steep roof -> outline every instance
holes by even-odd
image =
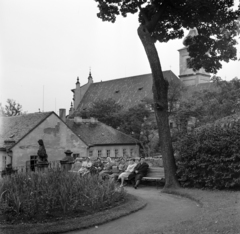
[[[146,75],[141,75],[123,78],[112,80],[102,82],[92,83],[78,106],[77,111],[88,107],[95,101],[102,99],[109,99],[109,98],[113,99],[121,105],[126,109],[128,109],[142,102],[146,98],[153,98],[152,89],[152,74],[144,74]],[[172,71],[168,70],[163,72],[164,77],[170,82],[180,82],[180,80]]]
[[[72,130],[74,132],[86,143],[90,146],[97,145],[119,145],[138,144],[139,142],[138,140],[131,137],[115,129],[100,122],[90,123],[91,122],[85,123],[87,122],[79,123],[75,123],[73,120],[67,119],[67,124]]]
[[[6,148],[8,145],[3,141],[8,141],[13,143],[11,145],[10,143],[10,148],[16,144],[23,138],[31,131],[52,114],[55,112],[44,112],[42,113],[38,113],[24,114],[19,116],[1,117],[0,118],[0,148]]]

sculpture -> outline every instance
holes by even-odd
[[[48,155],[47,155],[45,147],[42,139],[41,139],[39,140],[38,141],[39,145],[39,149],[37,153],[38,157],[38,163],[41,163],[48,162],[47,157],[48,159]]]

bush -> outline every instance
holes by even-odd
[[[230,127],[221,128],[221,126],[208,126],[208,128],[202,128],[187,135],[179,141],[179,154],[180,156],[177,161],[177,166],[178,168],[177,173],[180,183],[185,187],[210,188],[220,189],[231,188],[235,188],[240,186],[240,123],[236,123]]]
[[[122,201],[125,197],[125,193],[122,191],[117,191],[114,183],[109,181],[105,181],[98,178],[98,176],[89,176],[81,177],[77,174],[59,171],[51,171],[44,173],[15,174],[11,176],[5,177],[0,181],[0,211],[11,219],[16,219],[20,217],[27,219],[35,219],[40,216],[50,216],[54,213],[58,213],[63,214],[76,212],[80,213],[93,212],[104,209],[115,204],[117,202]]]

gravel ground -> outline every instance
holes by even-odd
[[[138,212],[103,225],[81,231],[71,232],[73,234],[113,234],[174,234],[212,234],[216,233],[225,234],[240,234],[240,205],[239,201],[240,197],[240,192],[218,191],[212,191],[192,189],[182,189],[178,192],[188,194],[186,195],[193,198],[200,203],[198,203],[182,197],[161,193],[161,190],[151,187],[141,187],[137,190],[128,187],[127,189],[129,193],[144,198],[149,203],[146,207]]]
[[[133,188],[129,187],[126,188],[129,193],[142,198],[147,201],[147,206],[139,211],[130,215],[126,216],[114,221],[88,229],[80,231],[70,232],[72,234],[127,234],[136,234],[153,232],[159,230],[161,230],[164,226],[169,225],[173,222],[175,223],[180,221],[184,221],[188,220],[193,216],[198,214],[200,207],[197,203],[185,198],[173,195],[161,193],[161,189],[156,189],[156,187],[149,187],[145,186],[135,190]]]

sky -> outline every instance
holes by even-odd
[[[22,105],[22,109],[28,113],[43,111],[54,111],[58,113],[59,108],[65,108],[68,114],[73,95],[71,91],[75,86],[78,76],[81,85],[86,84],[90,69],[94,82],[98,82],[143,74],[152,73],[143,47],[137,34],[138,20],[136,15],[130,15],[126,18],[119,16],[114,24],[107,22],[102,22],[96,15],[98,11],[97,4],[94,0],[0,0],[0,103],[5,105],[7,99],[13,99]],[[178,49],[183,48],[182,39],[170,41],[166,43],[157,43],[156,45],[163,70],[171,70],[179,76],[179,56]],[[235,77],[240,78],[240,61],[233,61],[228,64],[224,63],[222,68],[217,74],[227,81]],[[240,57],[240,45],[237,45],[238,57]]]

